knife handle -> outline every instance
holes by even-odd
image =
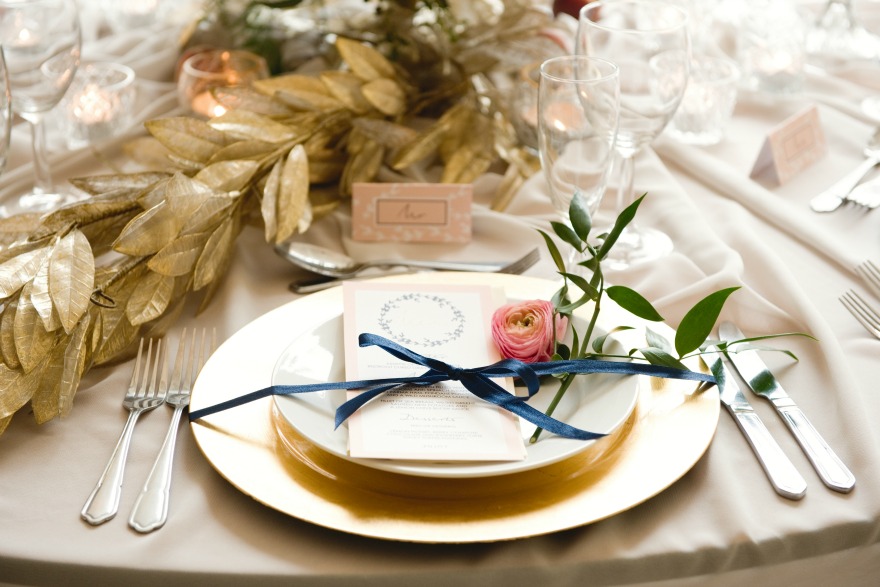
[[[852,490],[855,484],[855,477],[825,441],[798,406],[777,406],[778,412],[797,440],[823,482],[832,490],[847,493]]]
[[[777,493],[783,497],[795,500],[801,499],[805,495],[807,486],[806,482],[773,438],[760,418],[752,411],[733,411],[732,415],[751,446],[767,476]]]

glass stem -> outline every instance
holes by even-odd
[[[615,162],[619,167],[618,172],[617,213],[618,214],[635,200],[634,193],[634,155],[626,155],[620,154]],[[634,221],[627,226],[626,231],[637,232]]]
[[[34,193],[47,194],[54,193],[54,187],[48,160],[46,132],[42,113],[29,113],[26,118],[31,127],[32,137],[33,162],[34,174]]]

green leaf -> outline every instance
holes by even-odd
[[[551,221],[551,226],[556,234],[562,240],[576,249],[580,250],[582,244],[580,239],[576,233],[567,225],[561,222]]]
[[[592,301],[589,295],[587,293],[574,302],[561,306],[557,307],[557,311],[562,314],[567,315],[571,314],[575,310],[580,307]]]
[[[584,204],[583,199],[579,194],[575,194],[575,197],[573,197],[569,208],[569,218],[575,232],[582,241],[586,242],[592,227],[592,222],[589,211]]]
[[[595,300],[599,298],[600,292],[585,279],[577,274],[567,273],[562,274],[573,282],[578,287],[592,300]]]
[[[559,272],[565,272],[566,268],[561,254],[555,243],[549,235],[540,229],[537,231],[540,233],[544,240],[548,250]]]
[[[727,298],[740,287],[731,287],[712,293],[693,306],[682,319],[675,337],[675,348],[680,358],[698,348],[708,338]]]
[[[646,340],[651,347],[658,348],[670,353],[673,351],[672,346],[667,339],[649,328],[646,328]]]
[[[687,367],[676,358],[670,354],[658,348],[649,347],[640,349],[639,350],[648,362],[653,365],[669,367],[678,369],[687,370]]]
[[[606,294],[614,301],[624,309],[640,318],[651,321],[662,321],[663,317],[659,314],[650,302],[640,294],[628,287],[627,286],[610,286],[605,289]]]
[[[608,254],[616,242],[626,226],[632,221],[636,214],[638,208],[645,197],[646,193],[637,199],[620,213],[615,221],[614,225],[602,244],[599,250],[598,255],[600,259],[604,259]]]

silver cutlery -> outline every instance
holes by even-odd
[[[856,267],[856,271],[866,285],[873,290],[874,294],[880,297],[880,269],[874,263],[867,259]]]
[[[275,246],[275,251],[290,262],[314,273],[337,279],[352,278],[368,268],[384,268],[401,267],[453,271],[494,272],[501,269],[505,264],[494,262],[456,262],[432,260],[389,259],[359,262],[342,253],[312,244],[292,241]]]
[[[866,208],[871,209],[876,208],[880,203],[880,178],[862,183],[854,188],[847,199]]]
[[[815,212],[831,212],[840,207],[843,203],[851,201],[857,204],[865,206],[863,203],[850,199],[850,194],[867,174],[871,170],[880,163],[880,129],[877,129],[870,139],[864,151],[866,158],[860,165],[811,200],[810,205]],[[869,200],[866,207],[873,208],[880,204],[880,198]]]
[[[291,282],[288,287],[293,293],[302,294],[309,294],[340,285],[345,279],[332,278],[314,279],[302,280]],[[537,263],[540,258],[540,250],[536,248],[531,250],[523,256],[505,265],[496,265],[496,269],[489,271],[494,273],[515,274],[521,274]],[[381,275],[372,275],[367,278],[379,277]]]
[[[153,359],[153,339],[149,341],[144,360],[144,339],[141,339],[133,373],[122,406],[129,411],[128,417],[116,446],[97,484],[85,503],[80,516],[87,522],[93,525],[98,525],[112,519],[118,511],[125,466],[135,424],[142,413],[155,409],[164,402],[165,370],[157,383],[157,377],[161,363],[161,341],[156,340],[155,349],[155,358]],[[141,378],[141,367],[143,367],[143,377]]]
[[[854,476],[822,437],[802,411],[789,396],[764,363],[755,349],[737,351],[740,344],[728,345],[727,354],[731,362],[753,392],[771,403],[793,435],[825,485],[833,490],[846,493],[853,489],[855,482]],[[729,341],[741,340],[747,337],[733,324],[727,321],[719,326],[720,337]]]
[[[183,410],[189,405],[190,395],[197,376],[211,352],[215,349],[216,331],[211,336],[210,349],[207,345],[207,332],[202,330],[201,341],[197,340],[197,331],[193,331],[191,343],[187,345],[185,329],[178,344],[178,350],[166,397],[166,404],[173,408],[172,418],[164,441],[148,477],[134,505],[128,524],[138,532],[145,533],[155,530],[163,526],[167,519],[169,509],[173,462],[178,428]]]
[[[735,421],[751,447],[775,491],[781,496],[793,500],[800,500],[806,493],[806,482],[773,438],[760,418],[746,399],[739,386],[733,378],[722,357],[722,353],[718,351],[715,355],[707,355],[706,359],[713,373],[723,376],[719,386],[721,401]]]
[[[873,308],[860,296],[853,290],[849,290],[841,296],[840,301],[846,308],[867,331],[876,338],[880,339],[880,314]]]

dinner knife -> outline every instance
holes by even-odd
[[[783,497],[794,500],[802,499],[806,492],[806,482],[770,434],[768,430],[745,397],[741,389],[730,374],[720,351],[712,355],[703,355],[716,377],[721,373],[722,381],[719,387],[721,401],[734,419],[759,461],[775,491]]]
[[[853,489],[855,482],[854,476],[822,437],[800,409],[784,390],[755,350],[736,351],[737,345],[730,345],[727,350],[728,357],[736,369],[754,393],[768,400],[774,407],[792,433],[825,485],[836,491],[847,493]],[[720,337],[728,342],[746,338],[737,326],[729,322],[720,324],[719,331]]]

